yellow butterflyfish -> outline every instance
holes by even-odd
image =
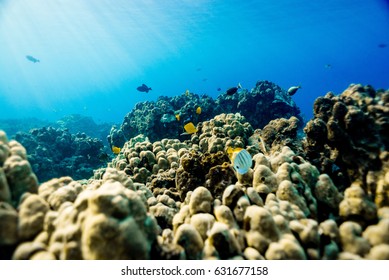
[[[200,106],[199,105],[196,109],[196,114],[201,114],[202,110]]]
[[[197,132],[198,131],[197,129],[192,122],[190,122],[184,125],[184,129],[186,133],[184,134],[192,134]]]
[[[180,122],[180,114],[176,114],[175,116],[178,122],[179,120]]]
[[[232,159],[232,158],[234,154],[235,152],[235,154],[244,148],[237,147],[239,148],[236,148],[228,147],[227,149],[227,153],[230,159]]]
[[[185,95],[188,96],[189,96],[190,92],[188,89],[185,91]]]
[[[121,148],[116,146],[112,146],[112,152],[115,154],[119,154],[121,150]]]

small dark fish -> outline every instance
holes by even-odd
[[[387,44],[383,43],[378,44],[378,47],[381,48],[386,48],[387,46]]]
[[[217,91],[221,91],[221,90],[220,86],[218,89],[217,87]]]
[[[152,90],[152,88],[147,86],[148,85],[142,84],[141,86],[137,87],[137,90],[141,92],[145,92],[147,93],[150,91],[148,90]]]
[[[203,78],[202,81],[204,82],[208,80],[207,78]]]
[[[201,68],[197,68],[196,71],[201,71],[202,69]]]
[[[30,55],[26,55],[26,59],[34,63],[40,62],[40,60]]]
[[[328,69],[331,69],[332,67],[332,65],[330,64],[325,64],[325,66],[324,67]]]
[[[239,83],[238,82],[238,86],[227,89],[226,94],[227,95],[232,95],[236,93],[240,88],[242,88],[241,84]]]
[[[301,89],[301,86],[293,86],[288,89],[288,94],[291,96],[295,94],[300,87]]]

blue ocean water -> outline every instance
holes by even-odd
[[[226,89],[239,83],[245,88],[251,89],[258,80],[269,80],[286,89],[294,85],[303,86],[293,98],[307,119],[311,117],[313,101],[328,92],[341,93],[351,83],[369,84],[376,88],[389,88],[389,1],[377,0],[329,0],[325,1],[295,0],[266,1],[262,0],[130,0],[0,0],[0,119],[32,117],[54,120],[68,114],[80,114],[91,116],[97,121],[121,122],[124,116],[138,101],[155,100],[161,95],[172,96],[182,94],[186,90],[215,97]],[[135,89],[144,82],[153,89],[149,93],[140,92]],[[38,59],[36,63],[26,58],[27,54]]]

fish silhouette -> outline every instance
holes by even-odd
[[[297,92],[297,90],[301,88],[301,86],[293,86],[288,89],[288,93],[291,97],[292,96]]]
[[[141,92],[145,92],[147,93],[150,91],[148,90],[152,90],[152,88],[147,86],[148,85],[142,84],[141,86],[137,87],[137,90]]]
[[[26,55],[26,59],[34,63],[40,62],[40,60],[30,55]]]
[[[242,88],[241,84],[239,82],[238,85],[235,87],[230,88],[226,90],[226,95],[231,95],[235,94],[238,90]]]

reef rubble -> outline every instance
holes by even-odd
[[[155,141],[146,134],[132,136],[125,141],[119,154],[104,167],[95,169],[93,178],[78,180],[65,176],[39,183],[32,169],[25,149],[17,140],[9,140],[4,132],[0,130],[0,258],[21,260],[34,259],[156,259],[171,260],[175,259],[286,260],[302,260],[389,259],[389,170],[387,144],[387,135],[382,127],[388,127],[388,91],[376,91],[371,86],[352,85],[338,96],[331,93],[317,99],[314,107],[315,117],[305,126],[303,139],[298,135],[299,119],[294,116],[269,120],[262,128],[254,127],[248,119],[238,112],[219,114],[198,123],[198,131],[185,139],[162,138]],[[252,155],[252,166],[246,174],[239,174],[231,167],[227,151],[228,147],[245,149]]]

